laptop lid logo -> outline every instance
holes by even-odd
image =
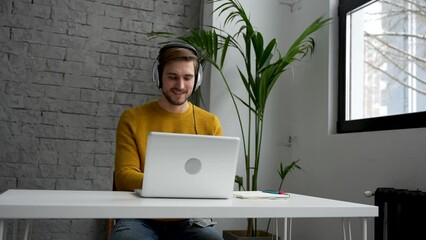
[[[193,175],[194,175],[200,172],[202,168],[202,164],[200,160],[196,158],[191,158],[187,160],[185,164],[185,170],[188,174]]]

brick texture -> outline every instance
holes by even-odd
[[[32,189],[111,190],[115,145],[115,131],[119,116],[125,109],[142,104],[160,95],[151,79],[151,68],[159,48],[159,40],[149,40],[147,34],[153,31],[167,31],[179,33],[198,26],[200,1],[195,0],[0,0],[0,193],[12,188]],[[104,226],[101,220],[42,220],[34,222],[33,239],[100,239]],[[10,230],[6,239],[11,239]],[[20,220],[20,230],[24,226]]]

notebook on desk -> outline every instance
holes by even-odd
[[[142,189],[135,189],[135,192],[144,197],[181,198],[231,198],[233,190],[235,176],[239,152],[240,139],[236,137],[214,136],[151,132],[148,137],[146,157],[144,171],[144,177]]]

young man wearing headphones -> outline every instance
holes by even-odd
[[[202,81],[202,71],[197,52],[192,46],[181,43],[173,43],[163,46],[160,50],[159,55],[153,66],[153,78],[163,93],[159,99],[138,107],[126,110],[121,116],[117,128],[115,162],[115,182],[117,190],[124,191],[132,191],[142,187],[144,172],[144,165],[146,152],[147,138],[149,132],[165,132],[210,135],[222,135],[222,130],[220,122],[216,116],[188,102],[188,98],[200,85]],[[210,219],[118,219],[111,235],[112,240],[150,239],[209,240],[222,239],[221,235],[214,229],[215,222]],[[173,175],[168,179],[164,181],[173,181]]]

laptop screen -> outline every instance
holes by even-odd
[[[240,139],[235,137],[183,134],[152,132],[148,137],[143,186],[141,192],[142,197],[196,198],[230,198],[232,195],[239,153]]]

